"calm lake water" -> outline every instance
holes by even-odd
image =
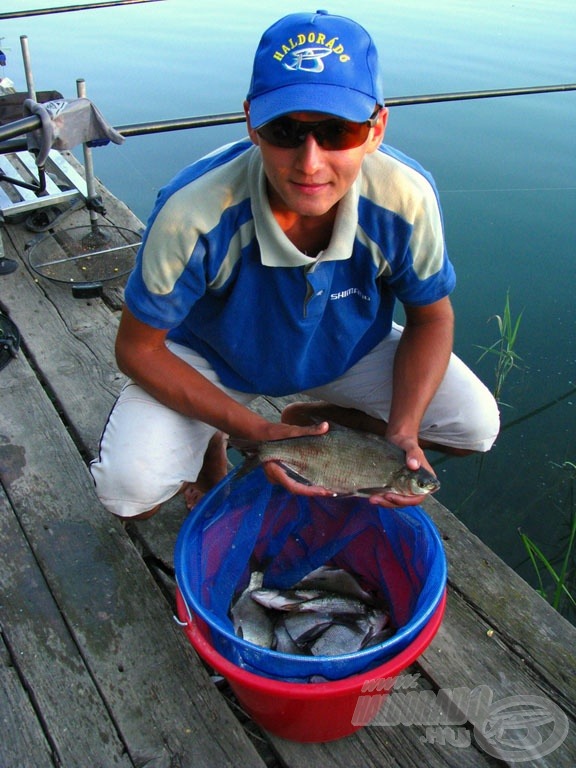
[[[460,280],[453,297],[457,318],[456,351],[492,387],[495,358],[488,356],[478,362],[482,350],[500,338],[495,315],[502,314],[508,291],[513,317],[523,312],[515,352],[522,358],[504,383],[502,412],[503,430],[494,450],[482,459],[433,460],[443,485],[438,498],[533,585],[537,584],[517,530],[525,531],[552,560],[565,547],[569,522],[576,505],[572,487],[576,473],[562,464],[576,461],[576,257],[576,92],[393,108],[386,140],[416,158],[434,174],[442,196],[449,250]],[[212,0],[201,8],[187,0],[166,0],[153,3],[0,22],[0,38],[9,63],[1,73],[25,90],[19,37],[28,35],[36,89],[56,89],[74,98],[77,78],[85,78],[88,95],[112,125],[239,111],[247,89],[254,49],[263,30],[280,16],[307,7],[301,3]],[[528,0],[513,3],[500,0],[409,0],[381,2],[356,0],[352,15],[370,30],[378,43],[389,96],[569,83],[576,81],[576,4],[571,0]],[[159,188],[183,166],[218,145],[245,135],[243,124],[128,139],[122,147],[110,146],[94,151],[96,174],[145,221]],[[5,0],[2,11],[49,7],[63,3]],[[326,6],[332,13],[351,14],[349,1],[333,0]]]

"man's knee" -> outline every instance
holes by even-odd
[[[462,426],[462,434],[455,442],[453,454],[461,456],[476,452],[486,452],[491,449],[499,433],[500,427],[500,416],[496,402],[487,400],[482,408],[473,408],[467,414]]]
[[[155,483],[151,473],[144,468],[142,472],[131,471],[124,465],[115,467],[113,463],[104,466],[101,460],[96,460],[91,463],[90,468],[94,483],[97,496],[104,507],[115,516],[128,519],[146,519],[156,513],[161,505],[178,493],[182,487],[182,482],[175,481],[170,487],[165,483]]]

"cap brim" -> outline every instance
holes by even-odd
[[[286,86],[255,97],[250,102],[250,121],[252,128],[256,128],[282,115],[294,112],[313,112],[334,115],[341,118],[357,122],[363,122],[369,119],[374,111],[376,103],[374,99],[365,94],[346,87],[324,84],[316,84],[312,87],[301,84]]]

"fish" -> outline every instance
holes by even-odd
[[[361,628],[352,624],[347,624],[338,622],[330,625],[312,644],[310,648],[312,655],[317,656],[335,656],[358,651],[363,647],[364,639],[364,634]]]
[[[436,491],[441,487],[437,477],[423,467],[413,470],[406,466],[405,452],[379,435],[347,428],[331,422],[329,431],[322,435],[306,436],[256,443],[232,440],[231,444],[247,456],[238,476],[243,475],[260,464],[275,462],[282,466],[288,475],[302,484],[326,488],[336,496],[368,497],[389,492],[405,495],[422,496]]]
[[[284,653],[293,654],[300,654],[301,650],[297,643],[293,639],[285,623],[279,620],[274,627],[274,640],[271,647],[273,650]]]
[[[294,587],[295,590],[323,590],[349,596],[354,597],[370,605],[374,600],[373,596],[362,587],[354,576],[345,570],[331,566],[324,565],[312,571],[300,580]]]
[[[307,644],[315,639],[333,623],[334,618],[328,614],[318,613],[305,613],[291,612],[276,623],[274,631],[277,636],[278,629],[285,629],[288,635],[297,648],[299,652],[306,649]]]
[[[354,574],[331,566],[322,566],[307,574],[289,589],[263,588],[264,574],[260,571],[252,572],[248,586],[231,602],[230,613],[236,634],[246,640],[282,653],[313,656],[335,656],[360,650],[380,643],[392,636],[396,630],[392,623],[389,610],[380,597],[364,589]]]
[[[321,592],[308,590],[307,591],[293,590],[265,589],[258,588],[251,592],[252,599],[266,608],[283,611],[289,611],[300,607],[306,602],[321,596]]]
[[[262,587],[263,579],[263,572],[255,571],[251,573],[249,584],[234,602],[231,607],[230,612],[235,632],[237,636],[258,646],[270,648],[274,639],[274,633],[273,624],[265,608],[251,598],[251,593]]]
[[[281,590],[255,589],[250,594],[251,598],[264,607],[282,611],[291,611],[296,610],[300,612],[330,613],[337,615],[366,615],[367,607],[358,599],[345,595],[319,591],[310,591],[302,593],[297,590],[288,590],[284,595]]]

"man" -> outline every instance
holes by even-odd
[[[429,447],[457,454],[489,450],[498,432],[498,410],[490,393],[452,353],[453,315],[449,297],[456,279],[445,249],[441,214],[433,179],[415,162],[382,144],[387,120],[375,46],[368,33],[354,21],[320,11],[286,16],[265,32],[257,50],[245,110],[250,140],[229,145],[186,168],[159,194],[134,271],[128,282],[116,347],[118,365],[130,378],[111,414],[102,439],[100,454],[91,467],[101,501],[114,513],[124,517],[147,518],[179,490],[204,490],[226,473],[225,436],[260,441],[325,433],[329,424],[314,422],[314,414],[378,432],[405,450],[408,467],[430,467],[422,448]],[[321,401],[323,406],[295,405],[286,410],[280,423],[272,423],[246,407],[259,394],[278,396],[301,392]],[[326,494],[331,490],[298,485],[276,465],[268,468],[268,478],[297,493]],[[384,494],[371,500],[390,507],[419,503],[423,498]],[[402,302],[406,319],[404,330],[391,322],[395,300]]]

